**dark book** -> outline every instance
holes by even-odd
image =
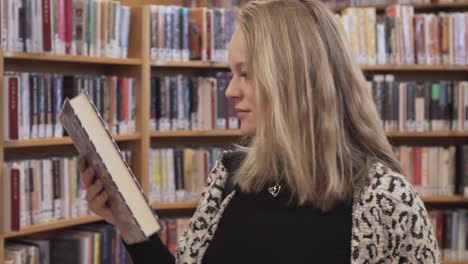
[[[468,145],[459,145],[455,147],[457,147],[456,156],[456,176],[455,183],[457,194],[468,196]]]
[[[50,263],[53,264],[65,263],[70,264],[79,264],[83,263],[82,260],[82,253],[81,255],[82,250],[80,238],[76,237],[66,236],[61,237],[55,237],[51,239],[50,244]]]
[[[123,239],[128,243],[134,243],[146,240],[150,236],[158,231],[160,227],[156,216],[148,202],[139,184],[128,165],[122,157],[120,150],[107,129],[104,122],[93,104],[85,93],[82,93],[71,100],[66,99],[60,115],[60,119],[62,124],[70,136],[80,155],[85,158],[90,165],[94,167],[97,176],[102,182],[108,194],[108,204],[112,213],[116,220],[115,224],[122,233]]]
[[[416,84],[412,82],[408,82],[407,84],[406,91],[407,92],[406,97],[406,106],[407,104],[406,113],[406,125],[407,131],[416,131],[416,124],[415,126],[416,118],[415,104],[416,90]]]
[[[183,201],[184,199],[185,192],[184,175],[184,150],[182,149],[175,149],[174,152],[174,159],[175,177],[176,199],[176,201]]]

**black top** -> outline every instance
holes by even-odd
[[[350,263],[352,215],[352,204],[343,204],[326,213],[310,206],[303,206],[299,207],[288,204],[290,193],[284,187],[277,197],[273,197],[266,189],[258,194],[240,192],[236,187],[237,191],[225,210],[212,240],[203,257],[203,263],[207,264],[232,263],[272,263]],[[150,241],[134,245],[126,245],[135,264],[152,263],[168,264],[175,263],[175,259],[157,236],[153,236]]]

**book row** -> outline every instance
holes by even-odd
[[[4,232],[17,231],[27,226],[44,223],[54,220],[74,218],[89,215],[88,205],[85,199],[86,193],[86,188],[80,177],[78,170],[78,157],[50,157],[52,158],[11,161],[4,163],[3,176],[3,200]],[[131,160],[131,155],[130,151],[122,151],[122,155],[130,164]]]
[[[0,26],[2,34],[1,43],[6,51],[15,52],[26,52],[79,55],[92,56],[127,57],[131,11],[130,7],[121,5],[120,1],[108,0],[28,0],[4,0],[0,8],[1,22]]]
[[[466,65],[468,61],[468,46],[466,42],[468,35],[468,18],[467,13],[458,12],[454,13],[422,14],[414,14],[414,6],[393,5],[386,8],[385,16],[376,16],[376,8],[348,8],[344,10],[341,19],[348,42],[352,53],[357,62],[361,64],[400,64],[409,65],[413,64],[436,65],[442,64],[447,65]]]
[[[181,4],[185,7],[199,7],[220,8],[232,8],[239,7],[251,1],[249,0],[183,0]]]
[[[382,120],[382,125],[386,131],[455,131],[468,130],[468,82],[464,81],[434,81],[402,82],[396,81],[394,75],[374,75],[373,80],[368,82],[368,86],[372,93],[377,110]]]
[[[96,224],[84,225],[73,228],[62,230],[46,237],[28,237],[10,240],[5,243],[5,257],[4,264],[65,264],[80,264],[84,263],[89,264],[126,264],[132,262],[127,252],[118,230],[109,224],[101,223]]]
[[[232,102],[225,97],[225,93],[231,78],[230,73],[224,72],[216,72],[214,77],[192,77],[180,75],[172,76],[153,76],[151,79],[151,91],[150,128],[153,130],[202,130],[225,129],[235,129],[239,128],[239,123]]]
[[[386,6],[400,4],[410,5],[413,4],[430,4],[432,0],[322,0],[322,2],[328,6],[333,9],[335,8],[356,7],[363,7],[382,6]]]
[[[218,148],[204,149],[196,149],[188,148],[182,149],[163,148],[159,149],[150,149],[149,179],[149,200],[152,202],[170,202],[191,201],[198,200],[201,193],[206,183],[206,178],[214,164],[222,149]]]
[[[115,76],[99,76],[48,74],[20,72],[6,72],[4,76],[3,91],[3,104],[4,140],[15,140],[58,137],[63,137],[63,129],[58,118],[64,99],[74,97],[83,91],[87,92],[111,130],[115,134],[125,134],[135,132],[136,128],[135,122],[136,118],[136,84],[135,79]]]
[[[439,248],[443,256],[444,261],[468,261],[468,211],[464,210],[457,210],[453,211],[429,211],[429,217],[432,224]]]
[[[231,37],[234,32],[235,20],[235,10],[218,8],[211,9],[203,7],[197,8],[191,8],[176,6],[151,5],[150,8],[150,18],[151,46],[150,55],[152,60],[161,61],[183,61],[192,60],[215,61],[227,61],[227,48]]]
[[[455,195],[456,167],[455,147],[450,147],[446,148],[442,147],[415,147],[401,146],[395,149],[396,154],[399,159],[405,175],[419,194],[423,196],[450,195]],[[459,186],[458,185],[459,189],[464,189]]]

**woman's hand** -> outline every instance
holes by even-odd
[[[109,207],[106,203],[108,199],[108,194],[104,188],[101,180],[97,179],[93,168],[87,164],[86,160],[81,156],[78,163],[80,173],[83,180],[86,186],[87,190],[86,195],[86,199],[88,203],[89,209],[96,214],[104,218],[104,220],[111,224],[115,224],[115,219],[111,212]]]

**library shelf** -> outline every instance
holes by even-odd
[[[28,60],[43,61],[77,63],[98,64],[129,65],[142,65],[142,59],[138,58],[123,58],[101,57],[92,56],[70,55],[61,55],[42,53],[35,53],[13,52],[4,52],[4,59],[19,60]]]
[[[154,61],[150,64],[154,67],[171,67],[178,68],[176,67],[185,68],[214,68],[227,69],[229,65],[225,62],[205,61],[194,60],[192,61]]]
[[[412,6],[413,6],[415,10],[429,10],[433,9],[450,8],[459,8],[468,7],[468,2],[456,2],[454,3],[432,3],[410,4],[406,4]],[[388,5],[380,5],[358,6],[348,6],[350,7],[363,8],[369,7],[370,8],[376,8],[377,11],[385,11],[386,7],[391,6],[391,5],[386,4]],[[336,7],[338,8],[334,8],[332,9],[336,12],[340,12],[347,8],[349,7]]]
[[[363,71],[468,71],[468,66],[462,65],[389,65],[359,65]],[[198,61],[163,61],[159,62],[153,62],[150,64],[154,67],[183,68],[209,68],[228,69],[228,66],[226,62],[199,61]]]
[[[198,204],[198,201],[187,201],[185,202],[165,203],[160,203],[156,202],[152,203],[152,208],[153,208],[158,211],[159,210],[163,210],[167,211],[172,210],[195,210]]]
[[[360,65],[361,69],[364,71],[440,71],[468,71],[468,66],[460,65],[461,66],[455,65]]]
[[[93,214],[93,215],[86,216],[70,219],[59,220],[53,221],[46,223],[28,226],[19,231],[16,231],[4,233],[4,238],[8,239],[9,238],[19,237],[49,231],[71,227],[86,224],[97,222],[103,220],[103,218],[99,216]],[[186,202],[164,203],[153,203],[152,207],[157,210],[163,211],[180,210],[195,210],[198,204],[198,201],[190,201]]]
[[[414,132],[388,132],[390,131],[386,132],[386,136],[389,138],[459,138],[468,137],[468,131],[436,131]]]
[[[67,145],[72,145],[72,140],[68,137],[61,137],[63,138],[58,138],[36,139],[25,140],[11,141],[4,141],[3,145],[5,149],[21,148],[40,147],[52,146]],[[133,134],[121,135],[114,135],[113,138],[118,142],[135,141],[140,139],[141,137],[140,133],[131,133]]]
[[[164,138],[191,137],[238,137],[242,136],[240,130],[236,129],[231,129],[233,130],[203,130],[181,131],[154,131],[150,133],[151,137],[154,138]]]
[[[19,231],[10,232],[4,233],[4,238],[11,238],[23,236],[43,232],[60,229],[79,225],[92,223],[103,220],[100,216],[94,215],[88,215],[90,216],[77,217],[79,218],[61,220],[53,221],[47,223],[28,226]]]
[[[468,198],[460,195],[449,195],[445,196],[421,196],[422,201],[425,203],[446,203],[444,204],[451,203],[455,204],[464,203],[468,203]]]

